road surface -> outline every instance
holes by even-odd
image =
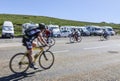
[[[55,57],[55,62],[53,66],[49,69],[45,70],[41,68],[39,68],[39,70],[28,69],[27,73],[23,75],[17,74],[12,73],[9,69],[9,61],[12,56],[16,53],[20,52],[25,51],[25,46],[24,48],[21,44],[20,38],[12,40],[13,39],[4,39],[6,40],[0,39],[0,81],[18,81],[16,80],[23,81],[120,81],[120,37],[118,36],[113,36],[115,37],[111,37],[111,39],[107,41],[101,41],[100,42],[99,37],[84,37],[81,43],[69,43],[68,38],[58,38],[57,37],[55,46],[53,46],[50,50],[54,53]]]

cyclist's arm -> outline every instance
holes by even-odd
[[[42,33],[39,33],[37,38],[39,42],[43,45],[47,45],[48,46],[47,42],[45,40],[42,35]]]

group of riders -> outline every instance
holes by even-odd
[[[25,30],[25,35],[24,35],[22,40],[23,44],[27,49],[28,53],[28,56],[27,54],[30,64],[30,68],[37,69],[37,66],[36,68],[33,62],[32,53],[32,48],[37,45],[33,43],[35,42],[33,42],[36,38],[38,41],[39,42],[44,46],[50,47],[49,42],[48,44],[49,37],[50,37],[52,32],[49,30],[48,29],[45,24],[42,23],[41,22],[37,28],[29,29]],[[71,35],[70,33],[70,37],[73,37],[75,40],[76,41],[80,40],[77,38],[80,36],[77,30],[75,29],[73,29]],[[108,34],[106,30],[104,28],[103,30],[103,34],[102,34],[106,39],[108,35]],[[47,40],[45,40],[46,37]]]

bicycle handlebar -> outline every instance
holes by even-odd
[[[40,48],[48,47],[49,48],[45,50],[47,51],[53,46],[41,45],[40,45],[39,48]]]

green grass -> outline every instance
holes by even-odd
[[[109,23],[103,22],[99,23],[89,22],[78,21],[68,20],[56,18],[43,16],[37,16],[27,15],[23,15],[9,14],[0,14],[0,36],[1,34],[1,30],[3,22],[7,20],[12,21],[14,25],[15,29],[15,36],[18,36],[22,34],[22,24],[25,23],[31,22],[38,23],[43,23],[47,24],[47,25],[51,23],[52,24],[56,24],[60,26],[64,25],[81,26],[90,25],[105,26],[111,26],[116,29],[120,29],[120,24]]]

